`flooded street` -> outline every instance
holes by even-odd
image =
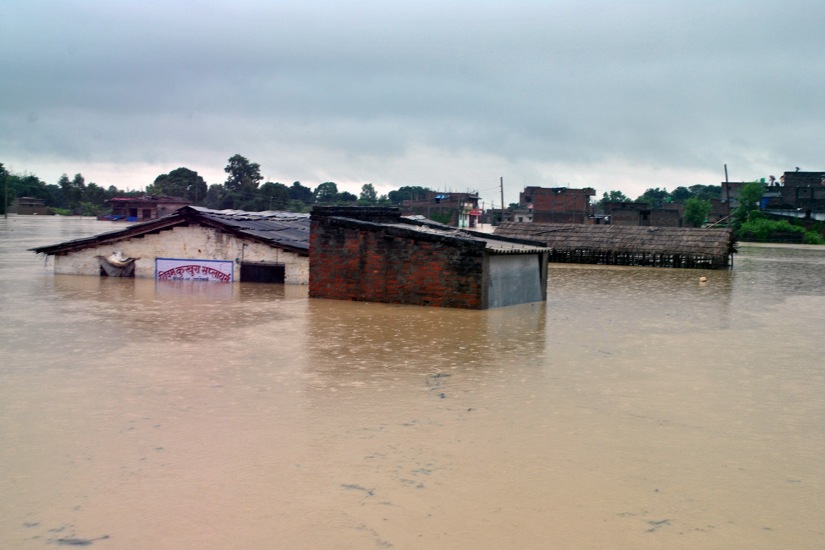
[[[327,548],[332,549],[671,548],[825,548],[825,247],[741,247],[730,272],[552,265],[546,303],[473,311],[307,299],[307,288],[245,283],[231,285],[53,275],[52,265],[25,249],[119,228],[92,219],[14,216],[0,220],[0,549],[39,549],[87,542],[94,548]]]

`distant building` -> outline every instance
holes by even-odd
[[[176,197],[149,195],[145,195],[141,197],[115,197],[106,202],[112,206],[112,214],[107,219],[131,221],[145,221],[157,219],[170,214],[182,207],[191,204],[188,200]]]
[[[315,298],[379,302],[473,309],[484,309],[546,300],[548,249],[539,243],[462,230],[429,221],[403,218],[399,209],[386,207],[314,207],[311,217],[309,296]]]
[[[591,213],[590,202],[590,197],[595,195],[595,190],[591,188],[577,189],[572,189],[564,187],[551,188],[528,186],[519,195],[519,210],[528,210],[533,213],[528,220],[526,214],[524,221],[529,221],[536,223],[574,223],[583,224],[588,222]],[[518,221],[518,213],[512,221]]]
[[[458,228],[476,228],[480,222],[482,212],[479,208],[479,195],[474,193],[461,193],[428,191],[423,197],[403,202],[402,209],[402,215],[419,215],[431,220]]]
[[[683,205],[674,203],[669,205],[665,208],[651,208],[649,204],[644,202],[608,202],[603,204],[604,213],[610,225],[636,226],[683,227]]]
[[[772,179],[768,184],[763,183],[764,187],[763,194],[758,208],[780,215],[795,217],[825,219],[825,172],[785,172],[778,181]],[[722,182],[721,201],[726,212],[731,213],[740,205],[739,198],[742,189],[748,182]]]
[[[768,199],[764,204],[767,209],[793,209],[818,213],[825,212],[825,172],[785,172],[781,179],[781,185],[767,188]]]
[[[49,210],[45,205],[45,201],[41,199],[29,197],[19,197],[14,199],[10,207],[9,211],[20,215],[48,215],[52,213]]]

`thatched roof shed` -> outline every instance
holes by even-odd
[[[730,266],[731,255],[736,252],[732,229],[713,229],[567,224],[547,224],[504,222],[494,230],[496,235],[542,242],[551,249],[550,262],[666,267],[715,269]]]

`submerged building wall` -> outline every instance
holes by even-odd
[[[501,307],[510,305],[542,301],[546,299],[547,254],[521,254],[519,255],[492,255],[488,257],[487,281],[488,291],[488,308]]]
[[[309,262],[308,257],[253,241],[242,239],[207,226],[183,226],[114,243],[106,244],[55,256],[55,273],[66,274],[99,275],[100,269],[98,256],[108,257],[117,251],[126,257],[139,258],[135,263],[135,277],[153,278],[155,274],[155,258],[173,258],[207,260],[228,260],[234,263],[233,281],[241,281],[241,263],[266,263],[285,264],[285,283],[306,285],[309,281]]]
[[[428,235],[412,229],[317,215],[313,213],[310,242],[309,297],[478,309],[486,307],[484,279],[484,242],[467,239],[446,238],[436,235]]]

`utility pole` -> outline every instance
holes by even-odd
[[[728,173],[727,166],[728,165],[724,164],[725,178],[725,188],[726,200],[727,210],[728,224],[730,225],[731,206],[730,203],[730,191],[728,179]]]
[[[503,177],[500,177],[500,182],[501,204],[501,218],[500,222],[503,223],[504,221],[504,200],[503,181]]]
[[[8,175],[4,168],[0,164],[0,177],[2,177],[4,184],[4,219],[8,219]]]

